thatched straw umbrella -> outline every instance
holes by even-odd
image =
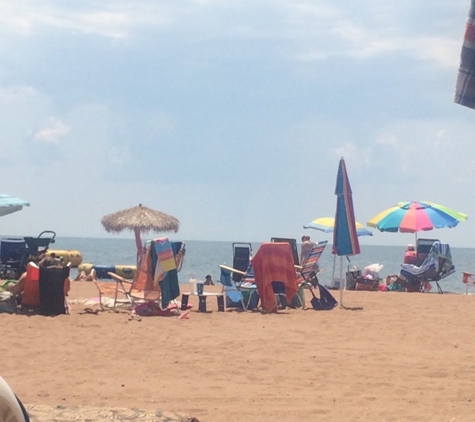
[[[106,231],[119,233],[125,230],[129,230],[134,231],[137,249],[137,264],[142,256],[143,247],[141,237],[141,233],[146,233],[150,231],[159,232],[177,232],[180,224],[179,220],[171,216],[161,212],[150,209],[139,204],[139,206],[134,207],[104,216],[101,221]]]

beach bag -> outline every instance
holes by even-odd
[[[8,291],[0,291],[0,313],[8,313],[12,314],[17,312],[17,306],[16,301],[12,293]]]
[[[45,316],[51,316],[63,314],[66,314],[64,287],[65,281],[69,274],[69,267],[48,267],[46,268],[40,268],[39,277],[39,295],[40,299],[39,314]]]

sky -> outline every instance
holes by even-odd
[[[307,233],[315,240],[329,239],[329,235],[302,227],[313,219],[336,214],[335,180],[340,157],[344,157],[351,185],[356,219],[363,224],[377,214],[401,201],[428,200],[468,214],[468,220],[453,228],[424,233],[418,237],[438,238],[454,247],[474,247],[475,234],[475,197],[473,188],[475,169],[475,111],[453,103],[461,45],[470,2],[466,0],[434,0],[429,3],[406,0],[225,0],[45,1],[41,0],[0,1],[0,175],[4,182],[1,191],[29,201],[31,206],[0,219],[1,233],[14,236],[34,236],[44,230],[55,230],[58,237],[114,237],[101,227],[102,216],[141,204],[177,217],[181,223],[179,232],[169,236],[181,240],[268,241],[272,236],[298,238]],[[363,245],[402,245],[415,240],[412,234],[374,232],[374,236],[359,239]],[[129,231],[120,237],[133,237]]]

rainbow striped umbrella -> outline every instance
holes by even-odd
[[[410,202],[400,202],[396,205],[378,214],[368,221],[367,225],[378,229],[381,231],[393,232],[414,233],[421,231],[428,231],[437,228],[452,228],[458,225],[462,221],[467,220],[467,215],[456,211],[441,205],[425,201],[412,201]]]

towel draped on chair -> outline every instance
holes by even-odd
[[[252,260],[252,266],[257,287],[263,310],[270,312],[277,312],[277,306],[274,294],[272,282],[282,282],[285,287],[286,302],[290,303],[298,289],[297,280],[291,246],[285,242],[278,242],[274,243],[268,242],[261,245],[256,254]]]

